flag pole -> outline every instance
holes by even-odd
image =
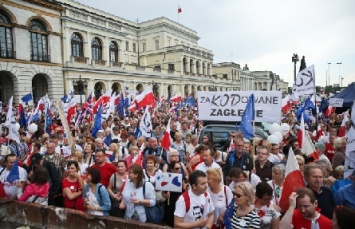
[[[255,110],[254,108],[254,113],[253,128],[254,137],[253,142],[253,169],[257,169],[255,167],[256,152],[255,139]]]

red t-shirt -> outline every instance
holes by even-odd
[[[335,151],[334,147],[329,143],[326,143],[325,145],[325,149],[326,155],[330,161],[331,163],[332,161],[332,159],[334,155]]]
[[[109,184],[110,178],[111,177],[113,173],[118,172],[117,168],[113,166],[113,165],[109,163],[105,163],[104,165],[100,167],[96,164],[92,165],[92,167],[99,169],[101,178],[100,183],[104,185],[107,188]]]
[[[191,168],[193,172],[199,164],[203,162],[204,162],[204,160],[203,156],[199,155],[195,155],[198,156],[199,156],[199,161],[193,166],[191,167],[193,168]]]
[[[85,212],[84,201],[82,195],[72,200],[68,199],[64,194],[64,207],[79,210]],[[68,188],[73,192],[71,193],[78,192],[80,189],[81,191],[81,186],[79,182],[78,181],[74,182],[70,182],[69,180],[65,179],[63,179],[62,182],[62,189],[67,188]]]
[[[293,214],[292,223],[294,229],[311,229],[311,220],[309,220],[303,217],[300,211],[301,210],[295,209]],[[326,217],[320,214],[319,218],[317,219],[319,226],[320,229],[332,229],[332,221]]]

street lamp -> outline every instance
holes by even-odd
[[[296,64],[299,60],[299,58],[297,54],[295,52],[292,57],[292,61],[294,64],[294,82],[296,82]]]
[[[329,78],[328,82],[329,86],[331,85],[330,80],[330,67],[331,63],[328,63],[328,80]]]
[[[339,86],[341,87],[342,86],[341,83],[341,79],[340,70],[340,66],[342,63],[343,62],[340,62],[336,64],[339,65]]]
[[[84,82],[81,78],[81,75],[79,75],[79,80],[75,80],[74,79],[73,84],[75,88],[76,86],[80,96],[80,103],[82,106],[82,94],[83,94],[85,89],[88,85],[88,83],[85,79]]]

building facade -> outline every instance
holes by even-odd
[[[92,92],[97,97],[110,90],[120,93],[128,90],[133,94],[137,94],[150,87],[158,98],[162,95],[168,98],[179,92],[184,96],[190,95],[197,96],[197,91],[216,91],[276,89],[281,87],[283,81],[275,74],[271,72],[251,72],[246,65],[242,70],[239,64],[228,62],[213,64],[213,52],[199,45],[197,32],[173,21],[164,17],[138,23],[130,21],[71,0],[0,0],[0,100],[5,101],[15,94],[14,102],[18,101],[19,96],[32,92],[36,100],[48,93],[50,98],[59,98],[72,89],[82,102]]]
[[[50,1],[34,0],[21,1],[19,0],[11,0],[7,1],[0,1],[0,101],[8,101],[13,94],[14,96],[14,102],[17,103],[20,95],[24,95],[32,92],[35,99],[42,97],[47,93],[52,98],[58,98],[63,95],[63,79],[62,62],[60,17],[62,9],[59,5]]]

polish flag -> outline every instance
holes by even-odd
[[[74,96],[72,96],[69,101],[69,102],[64,105],[65,113],[66,111],[67,116],[66,116],[68,124],[72,123],[71,122],[72,117],[75,115],[76,109],[76,101]]]
[[[280,206],[283,212],[286,212],[289,206],[289,197],[291,193],[302,187],[305,187],[304,180],[297,161],[291,146],[290,148],[286,165],[286,170],[285,179],[282,191],[281,199],[280,200]]]
[[[172,144],[170,136],[170,126],[171,118],[170,118],[167,125],[166,130],[165,129],[164,135],[161,142],[161,147],[167,150],[168,151],[169,151],[171,144]]]
[[[306,154],[308,156],[315,152],[315,148],[313,143],[312,142],[308,133],[306,133],[305,136],[305,138],[303,142],[302,148],[302,152]]]
[[[292,109],[292,107],[290,101],[290,97],[288,94],[286,97],[282,99],[282,110],[285,114],[286,113]]]
[[[328,108],[325,112],[325,117],[329,117],[329,115],[335,112],[335,107],[331,106],[328,106]]]
[[[104,105],[102,106],[104,107],[109,103],[111,98],[111,94],[110,91],[108,91],[97,100],[93,107],[93,113],[96,114],[98,109],[100,105]]]
[[[182,11],[181,7],[178,5],[178,13],[181,13]]]
[[[349,119],[349,112],[345,112],[344,114],[343,112],[343,119],[340,127],[338,133],[338,137],[344,137],[346,133],[346,127],[345,125],[347,121],[348,123]]]
[[[140,108],[145,107],[149,105],[153,105],[155,102],[155,97],[152,91],[153,90],[147,89],[149,90],[144,91],[139,95],[135,98],[134,102],[138,108]]]
[[[170,102],[181,102],[182,98],[181,93],[177,93],[177,94],[170,98]]]
[[[305,138],[305,128],[304,121],[303,112],[301,115],[301,122],[300,127],[297,133],[297,140],[301,149],[303,148],[306,136]]]
[[[134,104],[131,104],[128,108],[129,111],[132,112],[138,109],[136,109],[136,104],[132,103]]]
[[[136,154],[132,160],[133,163],[138,165],[143,166],[143,159],[144,153],[143,151],[145,147],[145,144],[143,143],[140,148],[140,149],[139,153]]]

